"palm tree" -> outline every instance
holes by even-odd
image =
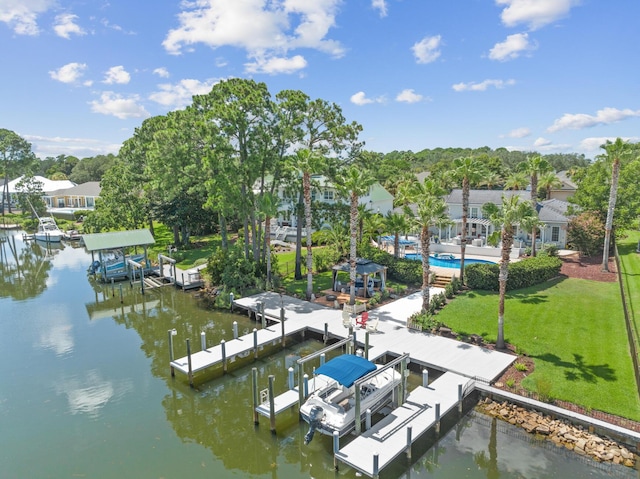
[[[498,324],[498,334],[496,344],[496,348],[501,349],[505,349],[504,334],[504,307],[508,274],[508,267],[510,260],[510,255],[514,239],[514,227],[518,224],[531,224],[537,216],[530,202],[521,202],[519,197],[515,195],[507,197],[503,195],[501,208],[493,203],[486,203],[483,207],[483,211],[489,218],[494,225],[501,228],[501,240],[502,244],[500,269],[499,276],[499,301]]]
[[[605,228],[605,238],[602,265],[602,271],[609,272],[608,261],[611,238],[613,223],[613,219],[617,196],[619,174],[620,170],[620,158],[628,152],[627,143],[618,137],[613,143],[607,139],[605,144],[601,146],[606,152],[607,159],[612,161],[612,176]]]
[[[423,183],[415,183],[406,185],[400,196],[404,201],[412,201],[415,205],[415,212],[405,205],[405,212],[410,218],[410,225],[420,230],[420,235],[422,270],[422,289],[423,295],[422,312],[428,311],[430,300],[430,270],[429,257],[430,235],[429,227],[437,223],[447,220],[447,208],[442,196],[445,192],[441,185],[428,177]]]
[[[505,177],[504,188],[506,190],[524,190],[529,183],[529,179],[525,173],[520,171],[509,171]]]
[[[485,175],[485,170],[482,163],[476,159],[469,157],[463,158],[455,158],[452,164],[451,176],[462,185],[462,235],[460,249],[461,249],[460,266],[460,271],[459,276],[460,280],[464,285],[464,266],[467,238],[467,220],[468,216],[470,188],[472,184],[475,185]]]
[[[266,289],[269,290],[272,282],[271,259],[271,229],[270,227],[271,219],[278,214],[279,200],[277,195],[267,192],[258,199],[258,206],[259,216],[265,220],[265,247],[266,273]]]
[[[503,183],[503,179],[500,174],[492,171],[487,171],[485,175],[477,182],[478,186],[483,186],[490,190],[499,185]]]
[[[315,171],[319,171],[323,159],[308,149],[301,149],[296,152],[296,168],[302,173],[303,195],[306,235],[306,243],[307,255],[306,259],[307,275],[307,281],[306,297],[309,301],[313,293],[313,270],[311,225],[312,225],[311,202],[311,174]]]
[[[531,204],[535,211],[536,210],[538,197],[538,176],[549,172],[553,171],[551,164],[540,156],[536,155],[528,158],[527,160],[519,164],[519,169],[530,176],[531,190]],[[537,227],[534,225],[531,231],[532,239],[532,256],[536,257],[536,245]]]
[[[551,199],[551,189],[558,188],[562,187],[562,181],[557,177],[556,172],[550,171],[541,175],[538,179],[538,189],[540,190],[544,189],[546,194],[545,195],[546,200]]]
[[[350,199],[350,301],[350,305],[355,304],[355,293],[357,250],[358,223],[359,213],[359,197],[368,192],[370,186],[375,182],[375,178],[366,170],[365,170],[353,164],[340,174],[337,181],[338,189],[344,194],[348,195]]]
[[[389,211],[385,218],[387,232],[388,231],[392,232],[394,236],[394,257],[397,258],[399,257],[399,244],[400,234],[405,233],[409,228],[409,224],[407,216],[405,214],[395,213],[393,211]]]

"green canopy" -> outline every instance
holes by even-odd
[[[155,240],[148,229],[135,230],[112,232],[81,235],[86,248],[90,252],[122,248],[133,246],[147,246],[155,243]]]

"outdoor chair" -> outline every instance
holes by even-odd
[[[375,333],[379,330],[377,330],[379,320],[380,319],[376,318],[366,323],[366,331],[371,333]]]
[[[363,327],[365,327],[367,323],[369,317],[369,313],[365,310],[361,315],[356,318],[356,326]]]

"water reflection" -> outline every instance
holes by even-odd
[[[34,241],[24,242],[20,234],[0,235],[0,297],[10,297],[16,300],[24,300],[38,296],[46,289],[53,258],[64,246],[60,244],[47,244]]]
[[[88,370],[82,378],[77,377],[60,380],[56,384],[56,389],[59,394],[63,394],[67,396],[69,410],[71,414],[77,414],[84,413],[93,418],[99,417],[100,410],[111,400],[121,398],[124,394],[133,391],[133,383],[129,380],[121,381],[117,384],[113,381],[102,378],[100,372],[96,370]]]

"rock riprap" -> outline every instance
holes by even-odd
[[[578,454],[590,457],[599,462],[609,462],[635,468],[637,456],[626,448],[612,440],[600,437],[589,432],[580,426],[575,426],[563,420],[555,419],[510,403],[493,401],[488,398],[478,405],[478,409],[489,415],[505,421],[513,425],[519,426],[529,433],[541,435],[558,446],[567,448]]]

